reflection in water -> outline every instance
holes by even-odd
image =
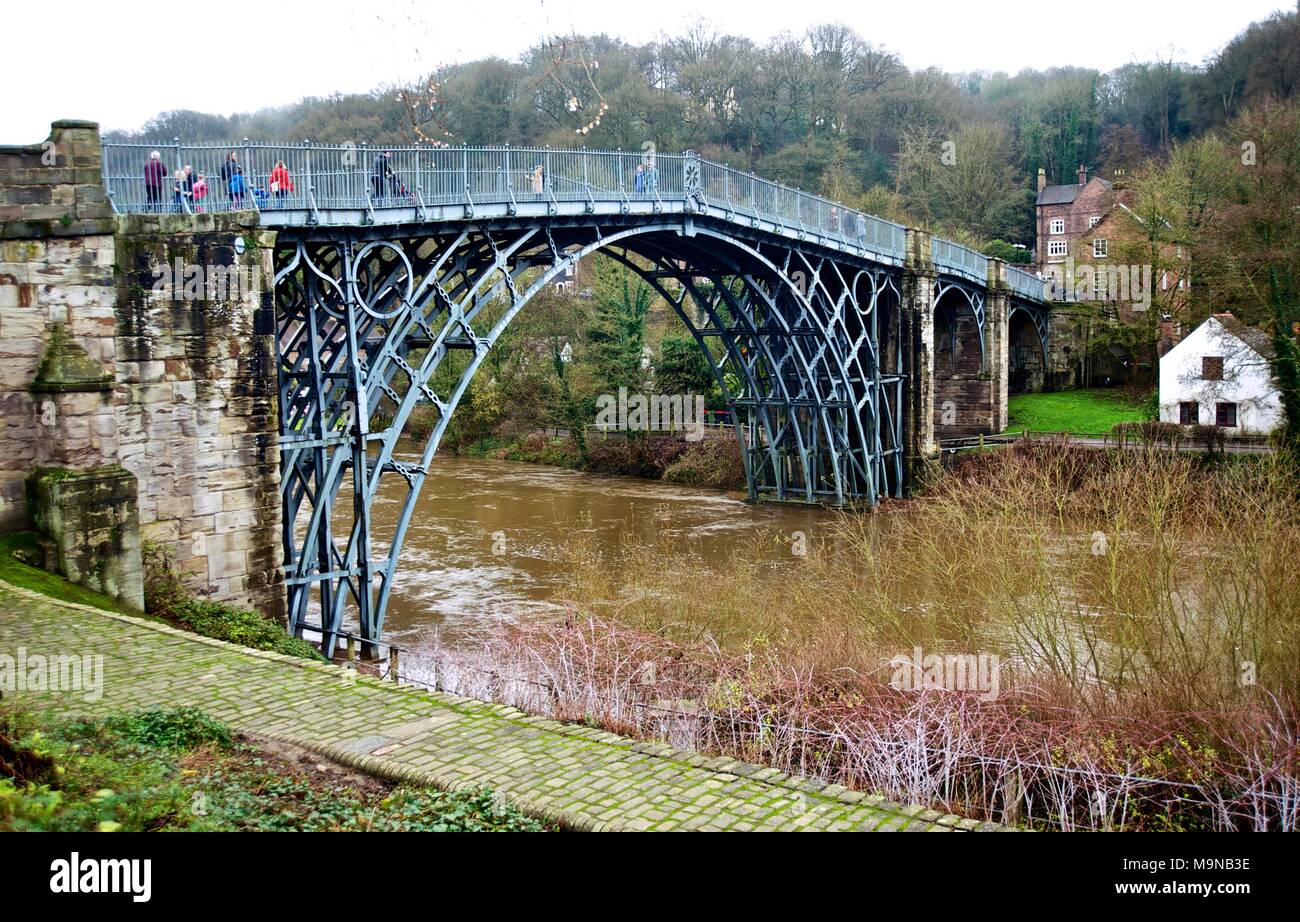
[[[791,559],[788,546],[754,538],[803,531],[806,535],[833,513],[813,507],[754,505],[713,492],[634,478],[604,476],[513,462],[449,456],[436,458],[422,492],[403,547],[385,623],[385,636],[400,644],[436,628],[445,641],[456,641],[499,622],[544,617],[558,610],[565,583],[565,548],[578,533],[603,552],[667,543],[676,551],[690,551],[708,566],[723,567],[734,550],[765,546],[773,559]],[[400,512],[405,487],[394,477],[373,510],[379,534],[388,533]]]

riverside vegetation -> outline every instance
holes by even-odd
[[[1159,450],[1103,452],[1024,442],[1012,448],[968,456],[914,502],[885,504],[876,514],[844,514],[787,564],[760,569],[739,554],[729,572],[709,573],[680,548],[664,546],[604,554],[577,534],[570,549],[571,611],[564,620],[504,628],[477,648],[447,648],[432,640],[407,664],[452,691],[748,760],[970,815],[1047,829],[1295,829],[1300,815],[1297,715],[1300,669],[1300,520],[1295,463],[1288,454],[1254,458],[1170,454]],[[996,655],[1001,668],[996,698],[961,688],[908,691],[891,684],[896,662],[919,648],[926,654]]]
[[[0,831],[538,831],[544,827],[484,790],[450,793],[398,785],[322,763],[318,758],[238,737],[222,724],[193,708],[148,711],[91,721],[67,719],[8,703],[0,707]]]

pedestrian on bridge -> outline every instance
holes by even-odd
[[[397,195],[397,176],[391,165],[391,152],[383,151],[376,157],[372,173],[372,187],[376,202],[382,202],[385,195],[385,186],[392,194]]]
[[[194,178],[192,165],[185,165],[183,169],[176,171],[174,178],[173,199],[173,211],[182,212],[190,210],[185,203],[192,201]]]
[[[196,213],[204,213],[203,201],[207,198],[209,187],[203,172],[197,173],[197,179],[194,184],[192,192],[194,207]]]
[[[164,182],[168,175],[168,171],[161,159],[160,151],[152,151],[144,168],[144,179],[148,211],[160,211]]]
[[[283,207],[285,196],[295,190],[288,169],[283,160],[278,160],[275,165],[269,177],[269,189],[275,200],[275,208]]]
[[[649,195],[656,195],[659,178],[659,173],[653,159],[646,166],[644,174],[644,192]]]
[[[231,151],[223,165],[221,171],[222,180],[226,187],[229,201],[235,209],[241,208],[246,190],[242,166],[239,164],[236,151]]]

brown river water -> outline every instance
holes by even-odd
[[[566,552],[577,536],[603,553],[665,546],[692,553],[707,566],[726,567],[733,553],[743,549],[770,556],[769,561],[790,560],[789,547],[772,539],[801,532],[811,538],[835,513],[816,507],[750,503],[718,492],[629,477],[605,476],[523,463],[447,455],[434,459],[405,540],[384,627],[386,638],[402,646],[436,631],[444,643],[467,641],[500,623],[555,617],[562,612],[567,569]],[[373,508],[378,534],[388,533],[399,514],[405,489],[399,478],[391,478]]]

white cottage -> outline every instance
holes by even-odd
[[[1283,414],[1280,397],[1272,376],[1271,363],[1274,351],[1270,337],[1262,331],[1244,324],[1232,314],[1214,314],[1160,358],[1159,393],[1161,421],[1186,425],[1214,425],[1232,434],[1266,434],[1283,425]]]

